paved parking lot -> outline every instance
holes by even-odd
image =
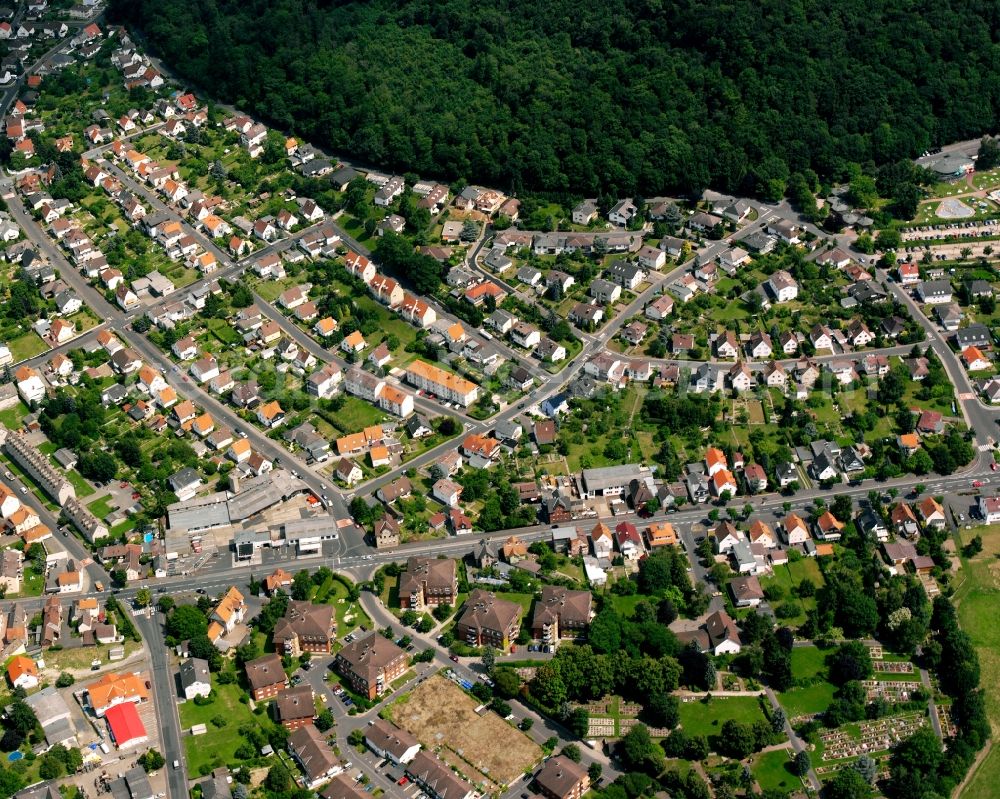
[[[903,241],[938,239],[960,236],[965,237],[989,236],[1000,234],[1000,220],[985,220],[980,222],[964,222],[951,224],[929,225],[907,228],[901,232]]]

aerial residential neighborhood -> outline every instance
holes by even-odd
[[[0,245],[5,272],[0,329],[0,637],[5,675],[0,783],[19,799],[147,799],[401,796],[416,799],[751,796],[904,796],[900,763],[932,756],[956,787],[988,737],[996,671],[976,660],[982,634],[976,614],[1000,547],[1000,515],[997,269],[984,246],[1000,213],[1000,173],[923,157],[943,180],[923,188],[916,217],[869,216],[860,176],[816,193],[838,225],[819,224],[795,205],[707,190],[690,197],[550,197],[352,163],[279,126],[191,91],[96,3],[39,3],[0,7],[4,60]]]

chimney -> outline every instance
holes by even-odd
[[[229,482],[232,493],[239,493],[240,489],[240,477],[238,469],[234,469],[229,476]]]

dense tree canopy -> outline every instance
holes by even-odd
[[[189,81],[274,123],[379,167],[486,181],[504,187],[615,194],[697,190],[707,185],[782,195],[792,174],[811,169],[821,176],[844,176],[848,162],[894,163],[934,144],[979,135],[996,127],[1000,96],[1000,6],[978,0],[847,0],[833,4],[707,0],[585,2],[510,0],[502,4],[449,0],[115,0],[115,14],[144,28],[152,45]],[[797,179],[791,187],[797,198],[806,195]]]

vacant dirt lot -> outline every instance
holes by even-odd
[[[391,713],[393,722],[410,732],[429,750],[447,747],[492,780],[502,784],[508,784],[541,758],[542,750],[524,734],[489,710],[478,716],[475,712],[478,703],[457,686],[442,676],[434,676],[422,683],[404,700],[392,706]]]

